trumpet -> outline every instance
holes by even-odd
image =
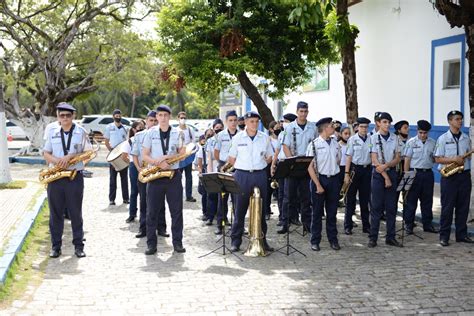
[[[147,183],[157,179],[166,177],[170,179],[174,177],[175,170],[163,170],[158,166],[151,166],[141,170],[139,174],[138,179],[141,183]],[[186,147],[185,153],[177,155],[173,157],[165,160],[170,165],[172,165],[182,160],[183,160],[197,152],[198,148],[194,143],[189,143]]]
[[[343,184],[339,194],[339,201],[340,201],[344,202],[348,191],[353,180],[355,173],[354,169],[353,171],[352,169],[349,175],[349,181],[346,183],[345,181]]]

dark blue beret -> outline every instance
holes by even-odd
[[[148,112],[147,117],[156,117],[156,111],[152,110]]]
[[[296,115],[292,113],[287,113],[283,115],[283,119],[287,120],[291,122],[292,122],[297,119],[297,115]]]
[[[430,130],[432,126],[431,125],[428,121],[424,120],[419,120],[417,123],[418,130],[427,131],[429,131]]]
[[[65,102],[60,102],[56,107],[57,110],[68,111],[73,112],[77,110],[71,105]]]
[[[379,120],[379,117],[382,112],[375,112],[374,117],[374,119],[375,121]]]
[[[403,125],[409,125],[409,122],[405,120],[402,120],[400,121],[396,123],[395,123],[394,127],[395,131],[397,131],[402,128]]]
[[[356,122],[359,124],[370,124],[371,122],[368,118],[364,117],[361,117],[357,118]]]
[[[339,124],[337,125],[342,126],[342,123],[340,121],[336,120],[332,121],[335,123],[333,124]]]
[[[379,121],[383,119],[386,119],[390,121],[391,122],[393,122],[393,120],[390,114],[386,112],[379,112],[379,114],[377,118],[378,122]]]
[[[226,119],[230,116],[236,116],[236,117],[238,116],[235,110],[229,110],[231,111],[227,111],[226,116],[225,115]]]
[[[456,110],[450,111],[447,116],[448,121],[452,116],[459,115],[463,118],[464,118],[464,116],[462,112]]]
[[[238,121],[241,121],[245,119],[244,116],[239,116],[238,119]]]
[[[252,111],[248,112],[244,115],[245,120],[246,119],[251,118],[256,118],[261,119],[260,115],[256,112]]]
[[[326,118],[321,118],[316,124],[317,127],[321,126],[321,125],[330,123],[332,122],[332,118],[330,117],[324,117]]]
[[[222,120],[219,118],[218,118],[214,120],[212,126],[214,129],[215,125],[219,124],[224,125]]]
[[[169,106],[162,104],[163,105],[159,105],[156,110],[156,112],[164,111],[165,112],[169,112],[167,113],[171,114],[171,110]]]
[[[113,115],[120,114],[121,116],[122,113],[120,109],[115,109],[112,114]]]
[[[308,108],[308,103],[303,101],[299,101],[297,104],[297,109],[303,108],[306,109]]]

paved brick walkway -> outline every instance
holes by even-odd
[[[217,246],[213,233],[214,227],[205,226],[198,218],[200,214],[199,203],[185,203],[185,220],[184,245],[187,249],[186,254],[173,254],[170,238],[158,238],[158,255],[144,256],[146,241],[134,238],[138,223],[126,224],[127,210],[123,205],[108,208],[107,189],[108,174],[106,169],[92,169],[95,178],[85,180],[84,225],[86,233],[86,258],[78,259],[73,256],[70,227],[66,225],[62,258],[48,261],[43,283],[29,295],[13,302],[11,307],[0,314],[114,314],[160,314],[247,315],[318,314],[329,313],[344,314],[361,313],[365,314],[460,313],[471,316],[474,312],[474,303],[472,299],[474,276],[473,246],[453,242],[452,246],[443,249],[437,243],[438,235],[423,234],[424,240],[408,237],[404,249],[395,249],[384,245],[382,240],[376,249],[367,249],[367,236],[361,234],[361,224],[352,236],[340,235],[341,251],[331,251],[325,239],[321,244],[322,249],[320,253],[310,252],[308,238],[292,234],[294,245],[307,254],[307,258],[295,254],[288,257],[277,252],[266,258],[244,258],[242,262],[230,255],[215,254],[202,259],[197,258]],[[275,216],[269,222],[270,244],[277,247],[284,244],[284,238],[276,235]]]

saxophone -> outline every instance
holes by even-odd
[[[446,165],[440,170],[440,174],[444,177],[448,177],[453,175],[457,173],[460,173],[464,171],[464,164],[460,165],[458,163],[454,162],[451,163]],[[462,156],[463,159],[465,159],[469,156],[474,153],[474,150],[469,151],[469,152]]]
[[[67,168],[81,162],[89,161],[93,159],[97,156],[97,152],[99,148],[97,145],[97,149],[89,150],[77,155],[70,159],[66,168],[59,167],[57,165],[53,167],[45,169],[41,169],[39,175],[39,182],[46,185],[62,178],[68,178],[72,181],[75,177],[78,171],[74,170],[67,170]]]
[[[147,183],[154,180],[161,178],[167,178],[172,179],[174,176],[175,170],[163,170],[158,166],[152,166],[142,169],[139,174],[138,179],[141,183]],[[177,155],[173,157],[165,160],[170,165],[172,165],[182,160],[183,160],[197,152],[198,148],[195,143],[191,143],[186,146],[185,153]]]
[[[261,225],[262,219],[262,199],[260,193],[259,187],[254,187],[252,196],[250,197],[249,224],[249,238],[250,238],[248,247],[244,255],[252,257],[263,256],[268,255],[264,248],[264,236]]]

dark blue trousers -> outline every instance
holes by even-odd
[[[206,190],[204,186],[200,182],[198,185],[198,192],[201,196],[201,200],[202,214],[206,216],[207,216],[208,195]]]
[[[149,248],[156,248],[157,242],[157,235],[156,233],[158,221],[158,216],[159,210],[165,209],[165,199],[169,206],[171,217],[171,222],[172,242],[174,247],[178,246],[182,246],[183,228],[183,190],[181,180],[181,173],[179,170],[175,170],[175,174],[172,179],[166,178],[157,179],[148,183],[147,188],[147,217],[146,221],[147,231],[147,244]]]
[[[67,178],[63,178],[48,184],[47,189],[47,194],[50,211],[49,222],[49,227],[51,235],[52,249],[61,250],[62,242],[62,238],[64,226],[64,210],[67,208],[70,218],[73,235],[73,239],[72,242],[76,249],[84,249],[83,238],[84,234],[83,229],[82,206],[84,186],[84,182],[82,173],[78,172],[74,180],[71,181]]]
[[[115,201],[116,196],[117,182],[117,175],[119,172],[121,183],[122,197],[124,201],[129,200],[128,181],[128,167],[118,172],[115,169],[112,165],[109,165],[109,201]]]
[[[285,178],[281,178],[279,179],[278,180],[278,204],[279,214],[278,218],[281,222],[283,219],[283,210],[284,192],[285,182]]]
[[[129,168],[130,186],[131,190],[130,194],[129,215],[132,216],[136,216],[137,214],[137,203],[139,191],[138,190],[138,171],[135,166],[133,162],[131,162]]]
[[[192,163],[190,163],[190,164],[180,169],[185,175],[185,189],[186,197],[187,199],[192,198]]]
[[[217,215],[219,194],[217,193],[207,193],[207,214],[206,214],[208,218],[209,219],[213,220],[216,216]]]
[[[329,177],[323,175],[319,175],[319,180],[325,191],[321,194],[316,194],[316,185],[311,185],[311,193],[313,197],[313,208],[311,226],[311,244],[319,244],[321,240],[322,230],[322,217],[324,214],[324,208],[326,211],[326,230],[328,241],[331,243],[337,242],[337,212],[340,187],[340,181],[337,175]]]
[[[410,230],[412,230],[414,225],[416,209],[419,199],[420,204],[423,226],[425,229],[432,226],[433,215],[432,211],[434,188],[434,175],[432,169],[426,171],[418,170],[411,187],[407,194],[404,209],[404,215],[405,227]]]
[[[282,220],[284,226],[288,227],[290,219],[294,219],[295,213],[297,219],[298,205],[301,213],[301,220],[303,224],[308,230],[311,226],[311,219],[310,196],[310,189],[309,185],[310,181],[309,175],[305,177],[297,178],[289,177],[285,179],[284,193],[283,204],[283,216]]]
[[[241,194],[235,194],[235,203],[236,207],[235,212],[235,217],[232,225],[231,232],[232,245],[240,247],[242,240],[242,236],[244,232],[245,217],[249,206],[250,196],[252,195],[254,186],[260,188],[260,193],[262,200],[262,205],[265,205],[267,197],[267,176],[265,170],[250,172],[240,170],[236,170],[234,174],[234,178],[239,185],[241,190]],[[263,235],[266,235],[267,230],[267,226],[264,214],[261,214],[261,222]]]
[[[147,201],[147,184],[142,183],[138,181],[138,185],[140,201],[140,225],[139,230],[146,233]],[[165,207],[158,211],[157,218],[157,230],[165,232],[167,228],[166,220]]]
[[[444,240],[448,241],[450,237],[451,227],[453,219],[453,215],[455,215],[456,240],[460,240],[467,237],[467,220],[469,212],[470,202],[470,198],[472,186],[470,171],[469,169],[461,173],[458,173],[446,178],[441,178],[441,207],[442,205],[440,221],[440,240]]]
[[[372,194],[372,208],[370,214],[371,223],[369,239],[377,241],[379,232],[381,217],[385,209],[386,223],[386,228],[387,232],[386,236],[386,240],[390,240],[395,239],[396,228],[397,198],[397,174],[395,169],[388,170],[387,173],[393,185],[389,188],[385,188],[385,182],[383,176],[377,172],[374,167],[372,174],[371,192]]]
[[[352,230],[353,226],[352,216],[355,214],[356,202],[356,195],[359,194],[359,203],[361,215],[363,230],[370,229],[369,214],[369,204],[371,184],[371,166],[354,165],[353,163],[352,167],[355,173],[353,179],[346,196],[346,202],[344,224],[344,228]]]

